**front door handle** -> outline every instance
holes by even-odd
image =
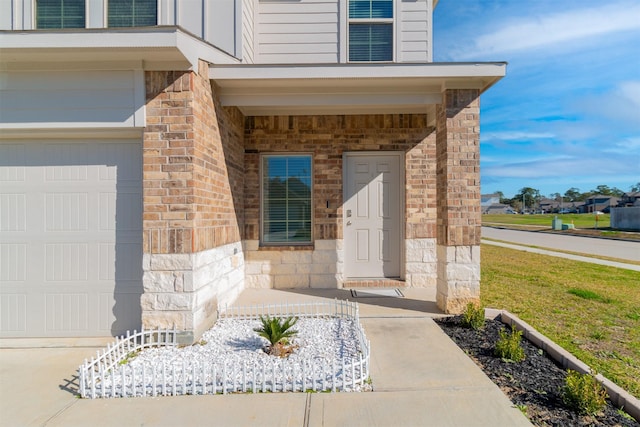
[[[346,225],[348,226],[351,225],[351,221],[347,221]]]

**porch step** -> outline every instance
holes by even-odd
[[[343,283],[343,289],[360,288],[402,288],[406,287],[406,283],[404,280],[392,279],[360,279],[356,280],[348,280]]]

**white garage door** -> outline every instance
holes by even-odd
[[[129,329],[139,329],[141,320],[140,297],[142,290],[142,226],[141,143],[136,141],[72,141],[0,141],[0,337],[45,337],[100,336],[119,334]]]

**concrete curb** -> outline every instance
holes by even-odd
[[[536,330],[530,325],[513,314],[505,310],[485,308],[485,318],[502,321],[500,322],[512,326],[523,332],[523,336],[539,348],[546,352],[565,369],[570,369],[582,373],[591,373],[590,367],[548,338]],[[605,388],[612,403],[616,406],[623,409],[636,420],[640,423],[640,400],[636,398],[626,391],[602,375],[598,373],[595,377]]]

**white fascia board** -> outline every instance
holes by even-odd
[[[440,79],[480,77],[489,78],[500,78],[506,76],[506,62],[493,62],[491,63],[438,63],[416,64],[344,64],[318,65],[314,64],[296,65],[221,65],[215,64],[210,67],[210,78],[217,81],[224,80],[286,79],[326,79],[347,78],[356,79],[379,78],[436,78]]]
[[[240,63],[237,59],[176,26],[125,29],[92,29],[45,31],[41,30],[27,31],[0,31],[0,69],[18,69],[41,68],[49,64],[58,70],[64,63],[67,68],[95,68],[99,64],[110,69],[128,66],[133,62],[139,62],[145,70],[176,70],[197,69],[199,58],[211,63],[229,64]]]

